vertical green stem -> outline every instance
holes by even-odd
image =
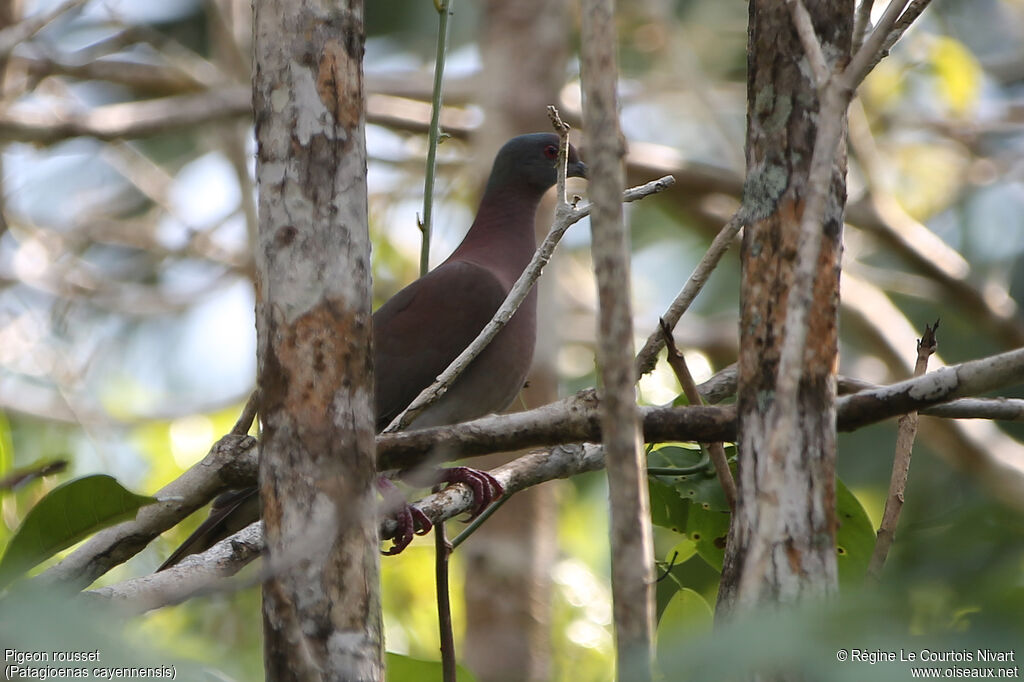
[[[420,260],[420,276],[426,274],[429,269],[429,257],[432,227],[433,193],[436,170],[436,154],[440,136],[440,115],[442,107],[442,85],[448,36],[448,21],[451,14],[453,0],[434,0],[439,14],[439,22],[433,86],[431,121],[428,136],[427,166],[425,176],[423,220],[420,226],[422,237]]]
[[[442,107],[442,87],[448,36],[448,25],[453,0],[435,0],[435,6],[439,14],[439,21],[432,98],[432,112],[428,138],[427,165],[425,177],[423,219],[420,225],[422,236],[420,259],[420,277],[429,271],[429,257],[432,228],[433,194],[436,171],[436,154],[440,136],[440,115]],[[448,576],[449,570],[449,556],[452,550],[446,536],[444,520],[435,524],[435,573],[443,674],[443,682],[456,682],[456,656],[452,624]]]

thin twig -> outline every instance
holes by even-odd
[[[435,545],[435,564],[436,598],[437,604],[441,655],[442,659],[442,677],[445,682],[457,682],[455,645],[454,641],[452,617],[450,602],[449,567],[449,558],[453,549],[448,541],[445,528],[445,522],[434,523]]]
[[[702,405],[702,399],[697,386],[688,368],[685,358],[676,346],[671,330],[663,319],[660,323],[661,330],[665,337],[668,362],[680,383],[691,405]],[[735,511],[737,496],[737,489],[735,481],[732,475],[722,442],[717,441],[706,444],[707,453],[713,463],[721,486],[730,510]]]
[[[856,13],[852,42],[852,52],[855,53],[860,49],[863,43],[864,37],[870,25],[870,18],[874,0],[862,0]]]
[[[419,269],[420,278],[428,274],[432,227],[433,197],[436,172],[436,156],[440,135],[440,120],[443,92],[443,79],[448,37],[448,24],[453,0],[434,0],[439,17],[432,96],[431,120],[428,136],[427,165],[425,177],[423,219],[419,224],[422,234]],[[449,579],[449,559],[452,549],[448,541],[444,521],[434,524],[435,542],[435,569],[436,595],[443,682],[456,682],[456,657],[450,600]]]
[[[476,530],[511,498],[510,494],[505,494],[500,498],[489,506],[469,523],[451,542],[452,551],[460,545],[468,539]]]
[[[895,536],[895,531],[903,505],[913,446],[918,426],[918,413],[914,411],[902,416],[898,422],[898,430],[891,479],[882,519],[868,569],[868,575],[875,580],[880,579],[882,569]],[[917,345],[917,356],[914,373],[915,378],[922,376],[926,373],[929,357],[937,351],[937,340],[935,334],[939,324],[938,319],[934,325],[927,325],[923,334]]]
[[[666,323],[671,331],[699,293],[742,227],[745,221],[742,209],[735,213],[719,232],[694,270],[684,287],[676,297],[661,318],[662,322]],[[642,376],[652,370],[656,364],[658,354],[665,344],[665,337],[660,328],[651,334],[638,354],[636,360],[638,376]]]
[[[0,60],[10,55],[17,45],[29,39],[59,17],[85,4],[86,0],[70,0],[65,2],[48,12],[41,12],[27,18],[0,31]]]
[[[432,226],[433,206],[433,195],[436,173],[436,156],[440,135],[440,118],[442,107],[442,86],[445,64],[448,33],[448,20],[451,13],[451,5],[454,0],[442,0],[437,6],[439,18],[432,97],[431,121],[428,133],[427,165],[425,175],[423,220],[420,224],[422,235],[420,258],[420,275],[424,276],[429,269],[429,256]]]
[[[831,75],[831,71],[824,56],[821,43],[815,31],[811,16],[802,0],[786,0],[791,12],[792,19],[815,80],[815,86],[820,89],[825,87]]]
[[[891,0],[880,20],[854,55],[842,74],[845,87],[851,92],[856,89],[873,67],[881,58],[889,34],[909,0]]]
[[[547,111],[553,127],[559,136],[559,144],[556,179],[556,188],[557,200],[556,212],[566,205],[566,182],[568,155],[568,133],[571,127],[563,121],[557,108],[549,104]]]
[[[257,388],[249,397],[238,419],[230,432],[232,434],[242,436],[248,433],[255,419],[259,406],[261,391]]]
[[[891,49],[924,10],[930,4],[931,0],[913,0],[907,9],[901,15],[882,43],[882,47],[870,67],[869,72],[883,58],[888,55]]]

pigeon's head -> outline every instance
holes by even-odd
[[[510,189],[529,189],[540,195],[556,184],[556,164],[558,156],[559,137],[553,133],[535,133],[518,136],[508,141],[497,154],[488,184],[487,191]],[[580,160],[575,148],[570,144],[568,150],[567,177],[586,177],[586,167]]]

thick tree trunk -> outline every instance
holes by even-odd
[[[779,422],[774,400],[788,295],[794,281],[799,233],[818,121],[819,97],[787,4],[768,0],[751,0],[749,7],[747,173],[744,200],[748,218],[743,240],[738,404],[739,422],[738,504],[728,541],[719,602],[719,615],[765,603],[794,601],[836,590],[835,529],[835,369],[837,358],[837,311],[846,164],[843,146],[832,170],[829,197],[820,236],[822,244],[810,308],[794,435],[770,456],[769,442]],[[849,54],[854,2],[805,1],[831,67]]]
[[[464,650],[465,662],[481,682],[541,681],[551,679],[550,614],[553,563],[556,557],[556,515],[555,482],[517,493],[463,547],[466,570],[465,586],[467,622]],[[564,78],[568,49],[567,7],[563,0],[523,0],[511,3],[506,0],[489,0],[483,8],[481,49],[483,65],[484,106],[487,124],[474,139],[480,164],[478,175],[485,178],[489,169],[481,164],[490,163],[499,147],[511,136],[551,129],[545,106],[556,103]],[[555,357],[558,347],[557,300],[552,285],[558,262],[557,256],[547,267],[539,283],[538,336],[533,366],[522,398],[528,409],[557,400]],[[546,235],[551,222],[550,202],[545,201],[537,217],[538,241]],[[512,455],[502,454],[483,459],[487,468],[508,461]]]
[[[265,666],[268,680],[383,680],[372,400],[369,236],[368,238],[362,66],[364,34],[362,1],[264,0],[256,3],[254,100],[257,138],[260,225],[257,252],[257,321],[262,424],[260,483],[270,576],[264,585]]]

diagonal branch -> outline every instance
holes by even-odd
[[[725,253],[731,245],[745,222],[745,217],[742,209],[734,214],[718,233],[694,270],[684,287],[660,318],[670,331],[677,325],[682,316],[702,289]],[[659,326],[649,337],[637,355],[636,362],[638,375],[646,374],[654,368],[658,354],[665,345],[666,338]]]
[[[831,71],[824,56],[821,43],[816,34],[811,16],[802,0],[786,0],[791,12],[793,22],[812,71],[816,87],[820,89],[826,86],[831,76]]]
[[[849,64],[842,73],[845,87],[852,91],[857,88],[862,81],[887,52],[886,44],[891,47],[907,28],[909,23],[894,37],[892,41],[888,42],[889,35],[907,4],[910,0],[891,0],[880,20],[853,56]]]
[[[852,42],[852,49],[855,54],[862,46],[865,34],[870,27],[870,18],[874,0],[861,0],[856,13]]]
[[[868,575],[878,580],[889,550],[895,537],[895,531],[903,504],[911,459],[913,443],[917,433],[918,423],[918,412],[914,411],[901,416],[898,422],[898,430],[889,490],[885,503],[882,521],[878,531],[875,545],[868,565]],[[929,357],[937,351],[937,341],[935,335],[939,322],[934,325],[926,325],[925,331],[917,345],[917,356],[914,373],[915,378],[921,376],[926,372]]]
[[[87,0],[68,0],[50,11],[37,14],[29,17],[0,31],[0,60],[8,57],[18,44],[30,39],[49,24],[63,15],[84,5]]]

